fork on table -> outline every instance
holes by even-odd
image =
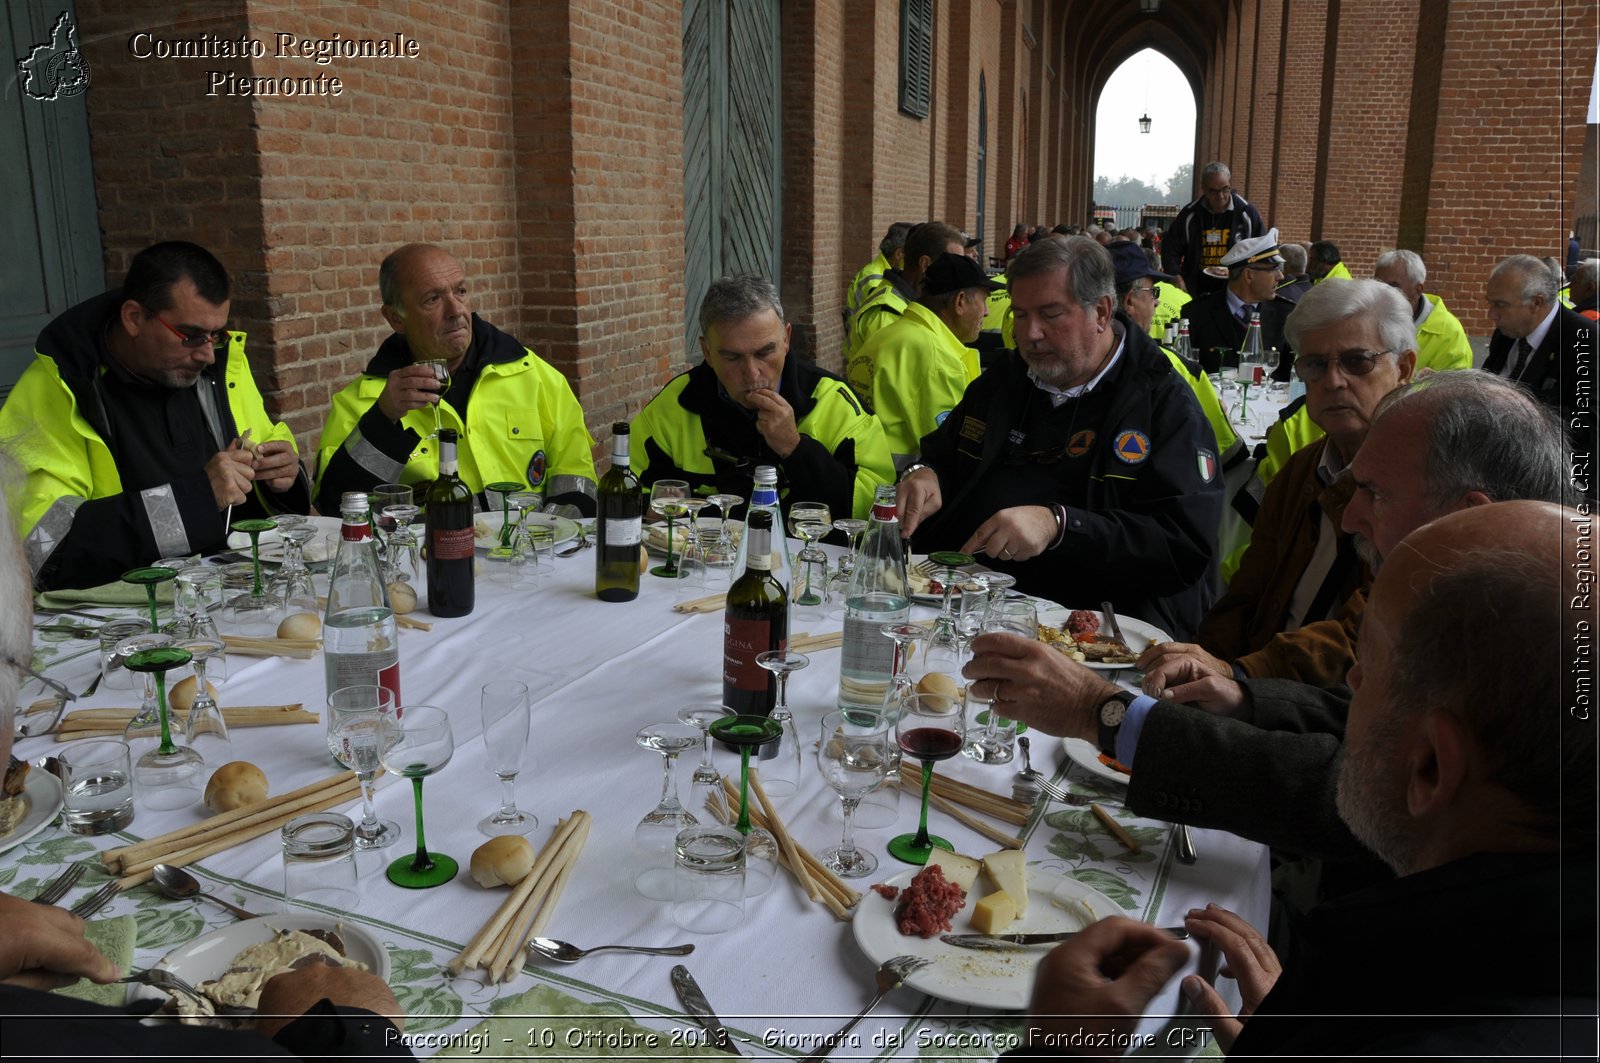
[[[32,902],[47,905],[53,905],[63,897],[72,886],[76,884],[87,870],[88,866],[86,862],[79,861],[70,865],[52,882],[32,898]]]

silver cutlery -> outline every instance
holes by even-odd
[[[570,556],[590,547],[592,543],[583,527],[579,524],[578,528],[579,534],[578,539],[570,545],[556,551],[556,556],[561,557]]]
[[[819,1063],[827,1058],[848,1032],[876,1007],[889,992],[903,984],[908,976],[931,963],[930,959],[908,955],[892,957],[879,967],[875,974],[876,994],[863,1009],[826,1040],[818,1051],[807,1057],[803,1063]]]
[[[185,870],[168,864],[156,864],[153,869],[153,881],[159,892],[172,899],[184,900],[197,896],[205,898],[221,906],[240,919],[257,919],[256,914],[203,890],[198,879]]]
[[[180,994],[202,1004],[215,1015],[232,1016],[247,1016],[256,1014],[255,1009],[221,1004],[202,994],[198,989],[169,971],[157,968],[134,972],[115,981],[122,983],[134,983],[143,984],[173,994]]]
[[[592,953],[603,951],[621,951],[657,955],[688,955],[694,951],[694,944],[689,944],[667,947],[651,947],[628,945],[606,945],[588,948],[580,948],[568,942],[546,937],[532,937],[528,943],[529,950],[540,957],[558,962],[567,963],[575,962]]]
[[[1102,609],[1105,625],[1113,638],[1131,651],[1132,647],[1126,642],[1111,601],[1102,601]]]
[[[107,904],[120,892],[119,880],[111,879],[94,892],[80,900],[70,911],[75,916],[85,919],[101,910]]]
[[[1004,934],[996,935],[968,934],[945,934],[940,936],[940,941],[957,947],[988,950],[1014,949],[1043,944],[1057,944],[1073,938],[1083,930],[1072,931]],[[1185,927],[1163,927],[1163,931],[1178,940],[1187,940],[1190,934]]]
[[[87,863],[80,861],[69,866],[52,882],[32,898],[32,902],[47,905],[53,905],[63,897],[71,887],[79,881],[88,868]]]
[[[1177,850],[1176,855],[1179,862],[1189,866],[1197,862],[1197,853],[1189,826],[1183,824],[1176,824],[1177,838]]]
[[[1091,799],[1085,796],[1070,793],[1062,786],[1048,779],[1041,773],[1035,772],[1034,783],[1040,790],[1053,799],[1069,805],[1081,807],[1091,804]]]
[[[671,973],[671,981],[688,1014],[708,1033],[712,1047],[734,1055],[743,1055],[733,1041],[729,1032],[711,1007],[704,993],[692,975],[683,964],[673,966]]]

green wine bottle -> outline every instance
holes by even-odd
[[[723,668],[723,706],[732,714],[766,716],[771,714],[775,701],[774,676],[755,661],[762,652],[786,649],[788,632],[788,596],[785,588],[771,573],[771,541],[773,533],[773,515],[765,509],[751,510],[745,535],[749,545],[746,570],[732,583],[726,598]]]
[[[638,597],[640,582],[640,555],[644,499],[637,476],[630,470],[630,426],[626,421],[613,424],[611,466],[599,481],[597,498],[596,543],[596,596],[603,601],[629,601]]]

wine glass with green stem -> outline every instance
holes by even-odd
[[[237,630],[250,634],[275,635],[281,604],[279,599],[267,593],[262,576],[259,547],[259,538],[262,533],[276,529],[276,522],[268,519],[247,519],[233,522],[232,530],[248,535],[251,543],[252,587],[249,593],[235,596],[228,604],[228,611]]]
[[[680,575],[674,548],[673,533],[675,518],[686,515],[688,511],[685,501],[690,495],[688,481],[670,479],[657,480],[651,487],[650,502],[651,509],[664,517],[667,524],[667,555],[666,562],[650,569],[651,574],[660,577],[677,579]]]
[[[426,777],[443,769],[453,757],[454,745],[449,716],[442,708],[425,705],[406,705],[403,716],[392,715],[380,716],[380,760],[385,770],[394,775],[411,780],[413,785],[417,839],[415,855],[397,859],[388,866],[387,875],[390,881],[405,888],[433,888],[451,880],[458,872],[458,862],[447,855],[429,852],[426,844],[423,814],[423,782]]]
[[[777,847],[775,838],[766,830],[753,824],[749,814],[750,755],[752,750],[782,736],[781,724],[771,718],[757,715],[729,715],[716,721],[709,727],[712,738],[739,749],[741,761],[738,814],[734,827],[746,838],[746,896],[757,896],[769,889],[775,876]]]
[[[493,558],[508,558],[511,553],[512,538],[515,526],[511,518],[511,495],[524,490],[525,485],[519,482],[500,481],[484,485],[485,494],[494,493],[499,495],[502,513],[502,523],[495,547],[490,550],[489,556]]]
[[[172,735],[165,680],[167,671],[190,663],[193,656],[187,651],[169,645],[134,652],[124,664],[129,671],[151,675],[154,681],[160,733],[158,746],[140,756],[134,767],[134,779],[148,805],[154,809],[168,810],[187,807],[200,798],[205,763],[203,756],[191,747],[176,743]]]
[[[923,866],[935,847],[953,851],[953,846],[947,840],[930,834],[927,827],[928,803],[934,764],[957,755],[962,750],[965,732],[964,701],[960,695],[930,694],[915,694],[901,700],[896,725],[896,740],[903,754],[922,760],[922,786],[919,825],[915,834],[903,834],[891,839],[888,849],[891,855],[906,863]]]
[[[122,582],[144,587],[146,594],[151,626],[151,631],[160,631],[157,608],[157,585],[176,579],[178,572],[175,568],[163,566],[146,566],[125,571],[120,578]]]

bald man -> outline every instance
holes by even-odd
[[[336,395],[318,447],[317,506],[323,513],[337,513],[343,491],[369,491],[380,483],[427,484],[438,477],[437,427],[457,431],[459,474],[475,493],[494,482],[511,482],[544,495],[546,507],[569,506],[587,517],[595,513],[596,475],[583,412],[566,378],[529,348],[472,312],[472,297],[463,263],[441,247],[409,243],[390,254],[379,268],[382,315],[393,331],[358,378]]]
[[[1236,1020],[1208,984],[1192,975],[1180,987],[1195,1009],[1213,1016],[1219,1041],[1232,1054],[1266,1058],[1325,1057],[1543,1058],[1594,1053],[1595,828],[1596,744],[1594,721],[1579,713],[1582,690],[1556,650],[1582,636],[1593,610],[1553,606],[1568,599],[1562,580],[1591,520],[1548,503],[1508,502],[1461,510],[1422,527],[1398,545],[1377,578],[1362,635],[1343,758],[1335,773],[1337,812],[1357,838],[1395,871],[1396,879],[1321,905],[1296,930],[1294,952],[1281,964],[1260,934],[1233,914],[1211,905],[1188,913],[1190,934],[1218,946],[1245,1005]],[[1188,957],[1186,949],[1155,929],[1117,917],[1051,952],[1040,969],[1032,1004],[1034,1045],[1079,1032],[1126,1033]],[[1506,630],[1530,646],[1551,648],[1547,664],[1505,657]],[[1561,1015],[1592,1017],[1565,1024]]]

